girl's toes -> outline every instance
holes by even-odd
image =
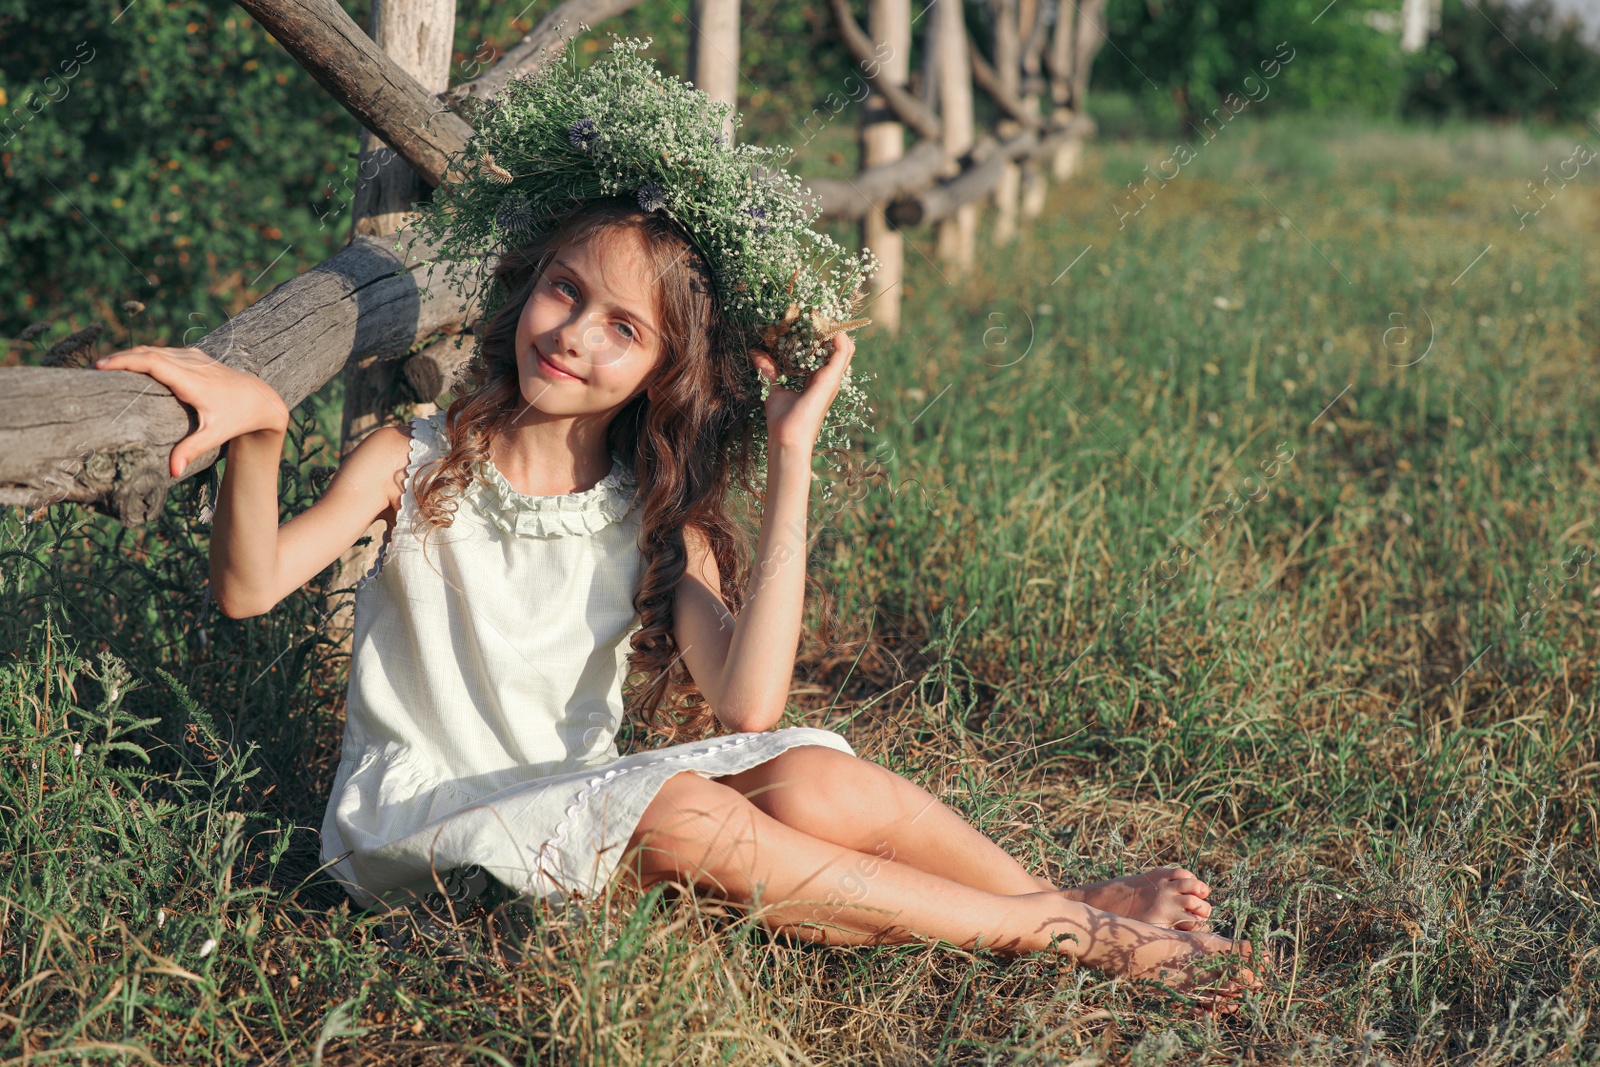
[[[1213,910],[1209,903],[1196,897],[1192,897],[1184,902],[1184,911],[1201,919],[1207,918]]]

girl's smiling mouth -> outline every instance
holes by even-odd
[[[544,370],[548,374],[559,379],[581,381],[586,380],[564,370],[547,359],[542,352],[535,349],[536,361]]]

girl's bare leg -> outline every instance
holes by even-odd
[[[884,766],[825,746],[807,745],[791,749],[746,771],[713,778],[737,790],[773,819],[823,840],[906,864],[964,885],[1007,896],[1054,891],[1102,910],[1157,925],[1193,928],[1210,916],[1209,886],[1182,868],[1164,868],[1073,889],[1060,889],[1043,877],[1033,875],[1005,850],[930,793]]]
[[[899,943],[934,937],[968,949],[980,945],[1007,954],[1053,949],[1099,969],[1137,977],[1159,977],[1163,968],[1172,972],[1165,980],[1179,989],[1190,985],[1216,965],[1212,955],[1240,949],[1235,943],[1213,935],[1163,929],[1101,911],[1050,890],[1008,896],[974,888],[900,862],[826,841],[777,821],[729,786],[693,773],[681,773],[668,780],[646,810],[625,852],[620,872],[643,888],[669,878],[713,890],[731,904],[760,906],[756,916],[768,930],[828,944]]]

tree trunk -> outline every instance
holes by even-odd
[[[1087,117],[1086,104],[1093,60],[1106,39],[1103,15],[1107,0],[1082,0],[1077,6],[1076,28],[1073,37],[1071,108],[1075,113]],[[1061,178],[1076,172],[1080,164],[1083,143],[1080,138],[1065,143],[1057,158],[1056,172]]]
[[[867,33],[856,23],[848,0],[829,0],[831,11],[846,48],[857,62],[873,91],[881,95],[887,107],[899,121],[925,138],[936,139],[941,136],[942,128],[933,110],[932,81],[928,74],[932,67],[925,68],[920,94],[916,94],[887,76],[885,63],[891,56],[881,53]]]
[[[713,99],[728,103],[737,109],[739,41],[739,0],[691,0],[688,64],[690,82]],[[723,132],[731,145],[734,135],[731,111],[724,123]]]
[[[972,83],[966,33],[959,0],[934,0],[930,31],[935,40],[929,51],[935,56],[938,108],[942,123],[942,144],[949,162],[947,174],[960,173],[959,160],[974,144]],[[939,259],[951,266],[958,277],[968,274],[974,261],[978,203],[960,205],[953,217],[938,223],[937,247]]]
[[[447,89],[455,26],[455,0],[372,0],[371,32],[376,45],[424,89],[437,94]],[[378,352],[347,363],[343,372],[344,395],[341,428],[341,461],[348,458],[365,437],[381,426],[435,413],[437,395],[410,401],[402,351]],[[384,237],[401,229],[416,203],[428,196],[429,188],[421,177],[368,129],[361,131],[361,157],[350,236]],[[344,594],[376,561],[387,524],[380,518],[338,558],[333,585],[338,599],[328,602],[328,634],[348,652],[353,626],[353,597]],[[365,182],[359,177],[372,159],[380,161],[374,176]]]
[[[861,218],[861,241],[879,260],[882,268],[871,278],[871,317],[895,337],[899,333],[904,274],[904,239],[884,216],[885,201],[875,202]],[[910,0],[871,0],[868,14],[869,32],[875,44],[886,47],[885,58],[876,65],[882,78],[899,85],[908,81],[911,40]],[[887,111],[887,102],[881,93],[871,92],[864,101],[860,139],[862,171],[894,162],[905,157],[904,126]]]

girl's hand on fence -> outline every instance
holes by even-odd
[[[194,409],[200,422],[197,429],[174,446],[169,463],[172,478],[179,478],[194,459],[242,434],[267,430],[285,433],[289,422],[288,408],[280,395],[258,376],[219,362],[201,349],[140,345],[107,356],[91,364],[97,369],[143,372],[167,387],[179,401]]]
[[[765,406],[769,442],[810,449],[814,445],[828,411],[839,391],[855,350],[855,341],[842,330],[833,337],[833,352],[829,359],[812,373],[802,392],[772,385]],[[777,374],[776,364],[766,352],[753,348],[751,356],[761,376],[769,382],[775,382]]]

